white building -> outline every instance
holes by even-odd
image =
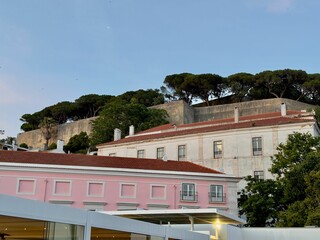
[[[279,111],[247,116],[239,116],[239,108],[234,107],[234,117],[203,122],[179,125],[169,124],[153,128],[143,132],[136,133],[131,129],[131,134],[127,137],[122,139],[116,138],[114,141],[103,144],[97,146],[98,150],[98,155],[145,158],[160,158],[174,160],[184,160],[189,161],[230,174],[240,177],[249,175],[253,175],[259,178],[272,178],[271,174],[268,170],[271,165],[271,156],[277,153],[277,147],[281,142],[285,142],[290,134],[297,132],[306,133],[308,132],[315,136],[319,135],[319,129],[314,116],[313,112],[300,111],[296,110],[287,110],[285,103],[278,107]],[[241,182],[239,188],[243,187],[244,182]]]

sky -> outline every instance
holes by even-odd
[[[66,0],[0,0],[0,129],[5,131],[0,138],[15,137],[21,132],[20,127],[22,123],[19,118],[26,113],[31,114],[62,101],[74,101],[85,94],[94,94],[119,95],[128,91],[143,89],[159,89],[167,75],[186,72],[197,74],[204,73],[213,73],[226,77],[237,72],[246,72],[254,74],[266,70],[274,70],[287,68],[304,70],[308,73],[319,73],[320,44],[320,0]]]

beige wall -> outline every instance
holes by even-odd
[[[166,110],[169,116],[168,115],[168,120],[170,123],[179,125],[189,123],[193,123],[194,121],[194,108],[190,106],[186,103],[184,101],[180,100],[181,101],[175,101],[158,105],[156,106],[151,107],[151,108],[162,109]]]
[[[274,99],[270,99],[246,102],[205,107],[194,107],[190,106],[181,100],[167,103],[155,106],[152,108],[165,109],[169,116],[169,122],[177,125],[189,123],[206,121],[214,119],[231,118],[234,116],[234,108],[238,107],[240,116],[259,114],[259,113],[274,112],[280,111],[280,104],[284,102],[289,110],[308,110],[314,108],[315,106],[287,99],[276,98]],[[91,127],[90,122],[95,118],[89,118],[70,123],[63,124],[59,126],[57,136],[53,137],[49,144],[55,142],[59,139],[64,140],[66,144],[71,137],[83,131],[89,134],[91,133]],[[17,144],[25,143],[36,148],[42,148],[44,145],[44,140],[40,130],[36,130],[19,134],[17,137]]]
[[[98,149],[98,155],[108,156],[109,154],[114,153],[118,156],[123,157],[137,157],[137,150],[145,150],[145,158],[156,158],[156,149],[164,146],[167,159],[174,160],[178,160],[178,145],[186,145],[186,160],[239,177],[243,177],[249,175],[253,175],[253,171],[264,171],[264,178],[273,178],[268,170],[271,166],[271,157],[277,152],[276,148],[278,144],[287,140],[288,135],[294,132],[309,132],[313,135],[319,135],[319,133],[315,128],[314,123],[311,121],[310,123],[278,125],[279,126],[256,127],[233,130],[209,132],[198,134],[179,136],[169,138],[157,139],[150,141],[142,141],[117,145],[106,145]],[[262,137],[262,156],[253,156],[252,149],[252,137]],[[213,156],[213,141],[222,141],[223,149],[222,158],[216,159]],[[244,186],[244,182],[240,182],[239,186],[240,190]]]
[[[92,130],[91,121],[97,118],[96,117],[92,118],[84,119],[69,123],[62,124],[58,126],[57,131],[57,132],[52,138],[49,142],[49,146],[52,143],[56,143],[58,139],[59,140],[62,140],[67,144],[69,140],[72,136],[76,135],[83,131],[84,132],[88,132],[86,133],[90,134]],[[29,146],[31,146],[34,148],[43,148],[45,143],[45,140],[40,130],[35,130],[27,132],[19,134],[18,133],[17,140],[17,144],[20,145],[21,143],[25,143]]]
[[[300,102],[288,99],[278,98],[269,99],[253,101],[236,103],[205,107],[195,107],[194,110],[195,122],[201,122],[216,119],[230,118],[234,117],[234,108],[238,107],[240,116],[254,115],[259,114],[270,112],[280,112],[281,107],[280,107],[282,103],[285,103],[288,110],[312,110],[315,106]]]

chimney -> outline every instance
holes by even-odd
[[[58,140],[57,143],[57,148],[55,149],[63,151],[64,141],[62,140]]]
[[[114,131],[114,141],[120,140],[121,138],[121,130],[117,128],[115,128]]]
[[[16,146],[16,142],[14,139],[12,142],[12,149],[13,151],[17,151],[18,149],[17,144]]]
[[[281,103],[281,116],[286,116],[287,115],[286,104],[285,103]]]
[[[135,129],[133,125],[132,124],[129,128],[129,136],[133,136],[135,133]]]
[[[238,107],[235,107],[234,110],[234,122],[237,123],[239,122],[239,111]]]

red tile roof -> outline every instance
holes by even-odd
[[[187,135],[191,134],[195,134],[235,129],[258,127],[280,125],[297,123],[308,122],[316,122],[310,115],[306,117],[302,114],[306,114],[299,111],[288,111],[286,116],[281,116],[281,112],[268,113],[251,116],[240,117],[239,122],[234,122],[234,118],[222,119],[209,121],[205,122],[186,124],[175,126],[168,124],[164,125],[142,132],[136,134],[136,135],[118,140],[98,145],[97,147],[100,147],[125,143],[135,142],[148,140]]]
[[[95,156],[76,154],[66,154],[48,153],[34,152],[10,151],[0,150],[0,162],[13,163],[36,164],[62,165],[67,166],[86,166],[90,167],[113,168],[121,168],[143,170],[168,171],[187,172],[199,173],[224,174],[220,172],[191,162],[183,161],[170,161],[172,160],[165,161],[157,159],[150,159],[128,158],[122,157],[100,156]]]

